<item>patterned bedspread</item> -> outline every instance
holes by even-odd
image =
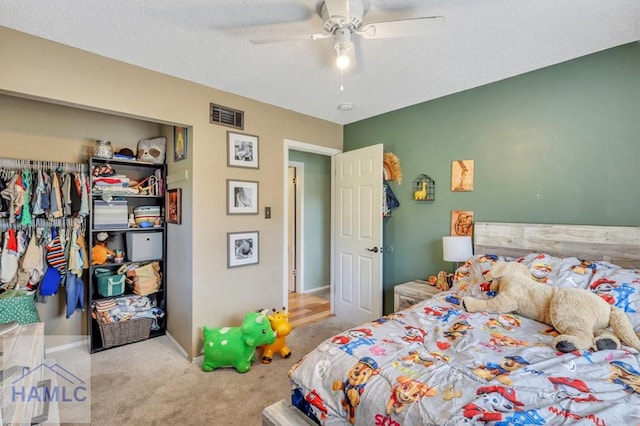
[[[580,351],[564,354],[555,351],[550,345],[556,331],[547,325],[512,314],[466,313],[459,304],[461,296],[491,297],[483,277],[497,257],[474,257],[457,271],[453,289],[401,311],[351,329],[324,342],[294,365],[289,372],[292,385],[292,403],[320,424],[395,425],[457,425],[462,424],[529,425],[591,424],[600,426],[640,425],[640,356],[637,350],[623,346],[621,350]],[[636,333],[640,332],[640,275],[638,270],[626,270],[605,262],[590,262],[573,258],[560,259],[544,254],[533,254],[517,260],[529,265],[534,277],[548,285],[584,288],[597,293],[611,304],[622,308],[631,320]]]

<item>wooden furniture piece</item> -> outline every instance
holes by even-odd
[[[262,426],[282,426],[289,425],[293,426],[316,425],[311,419],[304,415],[288,401],[281,400],[267,407],[263,410],[262,421]]]
[[[434,286],[432,286],[425,281],[421,280],[412,281],[397,285],[394,288],[394,312],[405,309],[419,302],[430,298],[440,292],[440,290]]]
[[[518,257],[534,252],[542,252],[559,257],[568,256],[594,260],[604,260],[626,268],[637,267],[640,262],[640,227],[549,224],[505,223],[477,222],[474,226],[474,254],[496,254],[505,256]]]
[[[90,253],[91,265],[88,276],[89,310],[96,300],[121,296],[106,297],[98,292],[98,281],[95,270],[117,272],[121,266],[134,263],[142,265],[154,261],[159,261],[162,281],[158,292],[148,295],[154,305],[162,309],[166,315],[166,224],[163,213],[165,202],[166,163],[161,164],[132,160],[112,159],[93,157],[89,159],[89,171],[93,171],[94,167],[109,166],[119,175],[123,175],[136,182],[140,182],[141,191],[137,193],[129,193],[115,189],[105,189],[98,191],[91,183],[91,212],[89,224],[88,243],[94,246],[98,233],[109,233],[108,248],[112,250],[123,250],[124,258],[117,262],[110,260],[106,264],[95,265]],[[141,340],[129,323],[122,331],[123,339],[115,340],[116,344],[103,342],[102,331],[95,319],[88,315],[88,328],[90,336],[90,353]],[[129,220],[135,209],[152,207],[160,212],[159,222],[145,227],[133,227]],[[165,334],[165,325],[163,320],[158,330],[150,330],[149,338],[157,337]],[[99,221],[97,220],[96,204],[101,207]],[[125,295],[131,294],[131,287],[125,286]],[[130,338],[124,334],[132,334]],[[105,199],[111,202],[105,203]]]

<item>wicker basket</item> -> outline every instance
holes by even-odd
[[[148,339],[149,337],[153,320],[152,318],[139,318],[116,323],[108,323],[104,324],[98,321],[100,331],[104,348],[109,348],[115,346],[122,345]]]

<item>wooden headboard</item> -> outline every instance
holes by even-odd
[[[519,257],[534,252],[542,252],[559,257],[575,256],[582,259],[597,260],[604,260],[628,268],[635,268],[640,267],[640,227],[578,225],[514,223],[478,222],[474,225],[474,254],[493,254],[514,257]]]

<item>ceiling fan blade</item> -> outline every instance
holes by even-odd
[[[334,20],[334,22],[339,23],[341,19],[344,19],[344,23],[348,23],[351,19],[350,17],[349,0],[325,0],[325,5],[328,16]]]
[[[251,43],[256,45],[276,43],[285,42],[297,41],[312,40],[318,40],[330,37],[332,34],[320,33],[313,33],[315,34],[299,35],[293,35],[260,39],[254,39],[250,40]]]
[[[444,23],[444,17],[440,16],[434,16],[432,17],[426,17],[400,20],[390,21],[386,21],[364,25],[357,33],[363,37],[369,39],[389,38],[400,37],[414,37],[438,34],[442,30]]]

